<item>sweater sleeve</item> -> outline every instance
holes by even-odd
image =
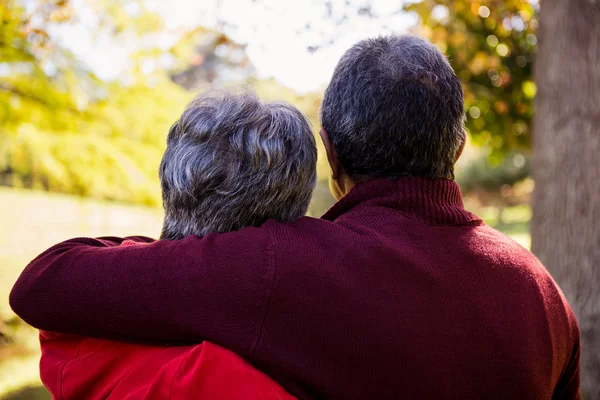
[[[553,400],[581,400],[580,381],[580,364],[581,350],[580,329],[574,314],[570,307],[568,309],[568,318],[570,325],[570,334],[573,344],[570,356],[567,364],[553,395]]]
[[[257,341],[275,271],[269,234],[264,226],[223,234],[210,234],[202,238],[190,236],[178,241],[158,241],[142,246],[118,246],[124,239],[114,238],[79,238],[66,241],[52,247],[32,261],[21,274],[10,295],[10,304],[14,311],[27,322],[38,329],[110,339],[179,342],[215,341],[243,355],[250,353]],[[147,238],[130,238],[130,240],[148,242]]]

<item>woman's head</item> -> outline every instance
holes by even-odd
[[[315,140],[308,121],[301,112],[291,105],[279,102],[260,102],[254,93],[209,92],[198,97],[190,104],[169,132],[166,150],[161,163],[159,172],[162,188],[165,217],[161,239],[178,239],[190,234],[203,235],[210,232],[224,232],[237,230],[247,226],[258,226],[270,218],[286,222],[305,215],[316,181],[316,151]]]

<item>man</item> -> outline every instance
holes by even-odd
[[[348,50],[339,62],[323,100],[321,111],[322,135],[332,172],[332,190],[340,200],[321,219],[303,218],[286,224],[268,220],[262,226],[224,234],[156,242],[144,247],[120,248],[92,239],[72,239],[47,250],[27,267],[11,293],[12,308],[26,321],[39,328],[124,340],[181,341],[210,340],[244,356],[299,398],[364,399],[368,398],[521,399],[575,399],[579,397],[579,331],[574,315],[557,285],[533,255],[465,210],[459,188],[453,180],[453,167],[465,143],[462,86],[447,61],[433,45],[413,36],[391,36],[362,41]]]
[[[266,220],[292,221],[305,215],[316,180],[316,151],[315,140],[308,121],[295,107],[281,103],[262,103],[251,93],[237,94],[210,92],[200,96],[190,104],[169,132],[166,150],[161,163],[160,172],[165,212],[165,218],[161,238],[172,240],[194,234],[202,237],[209,232],[230,232],[244,227],[260,225]],[[240,399],[273,400],[293,399],[282,387],[232,352],[208,342],[191,346],[154,346],[119,342],[40,331],[42,355],[40,367],[42,381],[55,398],[68,399],[195,399],[236,400]],[[101,239],[108,245],[144,247],[153,239],[134,237],[127,240],[108,238]]]

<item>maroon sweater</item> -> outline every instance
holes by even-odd
[[[241,354],[300,398],[361,399],[375,398],[478,399],[579,399],[579,330],[571,308],[550,275],[532,254],[464,209],[459,188],[453,181],[402,178],[375,180],[360,184],[320,219],[304,218],[288,224],[269,221],[262,226],[225,234],[210,234],[202,238],[191,236],[179,241],[158,241],[147,246],[116,246],[123,238],[73,239],[52,247],[29,264],[14,287],[10,300],[14,311],[33,326],[46,330],[120,340],[183,342],[210,340]]]

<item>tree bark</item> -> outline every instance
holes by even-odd
[[[540,13],[539,44],[535,68],[535,78],[537,86],[536,109],[533,124],[533,155],[532,174],[535,181],[531,230],[532,238],[532,250],[546,266],[562,289],[575,312],[581,328],[582,344],[582,391],[586,400],[600,399],[600,0],[542,0]]]

